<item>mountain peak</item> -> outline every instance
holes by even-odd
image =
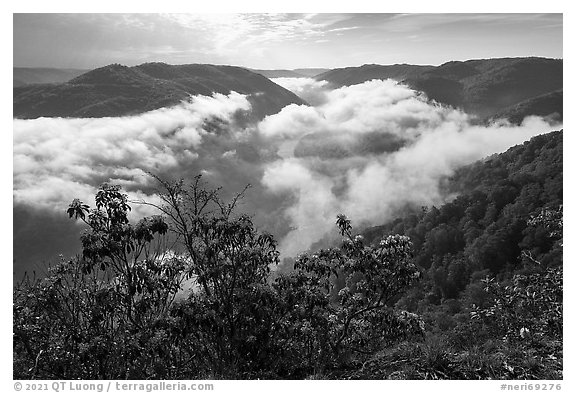
[[[119,64],[111,64],[85,73],[65,83],[58,84],[14,87],[14,116],[20,118],[33,118],[42,116],[75,117],[99,117],[131,115],[177,104],[196,95],[228,94],[233,91],[247,95],[252,107],[251,117],[260,118],[278,112],[285,106],[291,104],[304,104],[304,101],[291,92],[277,85],[263,76],[240,67],[204,64],[173,65],[157,62],[151,62],[132,67]]]
[[[79,84],[96,84],[101,85],[108,84],[119,85],[128,84],[141,83],[142,79],[146,79],[146,75],[138,72],[132,68],[127,66],[115,63],[89,71],[67,82],[74,85]]]

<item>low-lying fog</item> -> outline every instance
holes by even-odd
[[[394,217],[395,213],[409,205],[420,206],[440,203],[447,198],[439,189],[440,180],[460,167],[523,142],[536,135],[562,128],[561,124],[551,124],[538,117],[528,117],[520,127],[503,122],[489,126],[472,125],[468,114],[430,102],[417,92],[390,80],[376,80],[331,90],[327,83],[303,78],[279,78],[274,81],[299,95],[312,106],[287,105],[282,111],[248,127],[240,127],[234,120],[236,111],[250,110],[250,104],[244,95],[236,94],[192,97],[189,102],[135,116],[79,119],[47,118],[14,121],[14,245],[16,262],[29,263],[31,258],[52,259],[60,253],[71,252],[79,243],[60,250],[58,240],[75,238],[79,227],[65,221],[65,209],[72,199],[79,198],[92,205],[94,193],[102,182],[120,183],[133,199],[156,201],[154,183],[146,174],[146,170],[171,178],[190,177],[203,172],[205,180],[231,194],[240,191],[247,182],[253,185],[243,202],[242,209],[252,214],[258,226],[277,236],[283,256],[293,256],[333,233],[336,214],[343,213],[353,220],[353,224],[378,225]],[[132,212],[136,216],[155,213],[149,209],[137,204]],[[43,238],[34,244],[30,236]]]

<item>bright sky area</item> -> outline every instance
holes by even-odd
[[[452,60],[499,57],[536,56],[562,58],[562,14],[507,13],[427,14],[385,14],[381,13],[361,14],[160,14],[14,14],[13,39],[13,67],[46,67],[90,69],[113,63],[132,65],[156,61],[174,64],[200,63],[227,64],[263,69],[289,69],[311,67],[331,68],[362,65],[367,63],[388,64],[404,63],[437,65]]]

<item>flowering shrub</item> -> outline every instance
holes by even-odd
[[[337,224],[344,238],[342,246],[299,257],[292,273],[271,279],[270,267],[279,262],[275,241],[270,235],[258,232],[247,215],[233,216],[236,199],[227,205],[218,198],[218,191],[204,188],[198,176],[192,184],[160,182],[164,186],[162,215],[143,218],[134,225],[128,220],[129,202],[118,186],[103,185],[97,194],[95,210],[77,199],[72,202],[67,212],[70,217],[84,222],[88,226],[82,237],[83,256],[56,265],[45,279],[23,281],[14,291],[14,377],[21,379],[100,379],[300,377],[344,364],[358,354],[367,354],[423,331],[422,321],[414,314],[395,310],[391,305],[420,275],[411,259],[411,244],[407,236],[388,236],[376,246],[365,245],[362,236],[353,236],[350,222],[345,216],[338,216]]]
[[[286,339],[294,348],[294,352],[303,354],[310,367],[317,369],[349,360],[355,354],[369,354],[398,340],[423,333],[423,322],[414,314],[394,311],[392,304],[419,276],[419,271],[410,260],[411,244],[407,236],[390,236],[384,239],[375,247],[366,245],[362,236],[353,236],[350,222],[345,216],[339,215],[337,224],[344,239],[342,247],[322,250],[312,255],[303,254],[297,258],[292,275],[278,278],[275,285],[283,299],[289,299],[290,306],[287,318],[290,333]],[[302,337],[296,344],[290,337]]]
[[[547,337],[561,340],[562,334],[562,320],[563,270],[561,267],[524,275],[515,275],[507,286],[492,279],[484,279],[485,290],[490,296],[490,304],[481,308],[476,305],[470,314],[473,319],[480,320],[493,329],[494,333],[512,340]]]

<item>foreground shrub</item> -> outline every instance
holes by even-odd
[[[422,333],[422,324],[417,315],[392,309],[392,304],[420,275],[410,260],[410,242],[406,236],[389,236],[376,247],[365,246],[362,238],[352,234],[349,220],[340,215],[337,223],[345,240],[342,247],[300,256],[291,274],[270,278],[271,267],[279,262],[274,238],[257,230],[248,216],[233,214],[240,193],[229,204],[222,201],[217,190],[208,189],[197,176],[192,183],[160,181],[162,205],[156,206],[162,214],[144,218],[133,225],[128,218],[129,202],[118,186],[103,185],[96,195],[94,210],[79,200],[73,201],[67,212],[70,217],[84,222],[87,228],[81,238],[83,249],[82,256],[57,264],[44,279],[22,281],[14,290],[14,377],[20,379],[150,379],[235,378],[299,378],[346,365],[359,355],[366,356],[397,341]]]

